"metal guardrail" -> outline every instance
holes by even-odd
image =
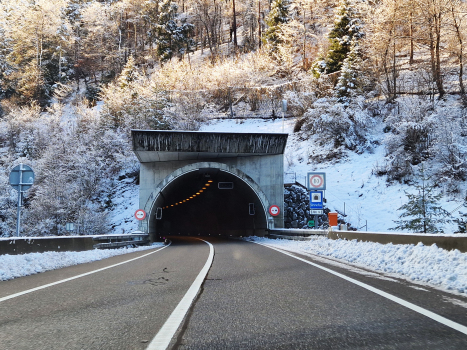
[[[327,238],[334,240],[342,239],[349,240],[355,240],[365,242],[371,242],[383,244],[417,244],[421,243],[428,246],[435,244],[440,248],[448,250],[452,250],[456,249],[462,252],[467,252],[467,235],[457,234],[448,235],[444,234],[428,234],[414,233],[380,232],[352,231],[338,230],[331,228],[326,230],[289,229],[275,229],[269,230],[269,237],[274,238],[295,240],[299,240],[303,241],[312,239],[313,236],[327,236]]]
[[[119,248],[117,247],[132,246],[143,245],[149,243],[149,235],[141,233],[142,234],[135,234],[113,235],[107,235],[103,236],[93,237],[93,241],[100,242],[93,245],[93,248],[102,249]]]
[[[327,229],[323,230],[309,229],[282,229],[278,228],[280,229],[269,229],[268,231],[270,235],[276,235],[297,236],[303,236],[305,237],[315,235],[321,235],[325,236],[329,233]]]

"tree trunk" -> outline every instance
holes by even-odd
[[[236,17],[235,0],[233,0],[233,28],[234,44],[234,48],[236,52],[238,44],[237,39],[237,28]]]
[[[434,16],[435,32],[436,39],[435,42],[435,59],[436,57],[435,66],[435,80],[439,94],[439,98],[444,97],[445,93],[441,71],[440,50],[441,28],[441,12]]]
[[[413,31],[413,15],[411,11],[410,13],[410,25],[409,29],[410,41],[410,50],[409,63],[411,66],[414,62],[414,50]]]
[[[463,82],[463,43],[462,34],[460,28],[460,24],[458,19],[456,16],[456,11],[453,3],[451,1],[451,7],[450,9],[452,17],[453,23],[455,29],[456,37],[458,41],[459,47],[458,57],[459,63],[459,67],[458,78],[461,96],[465,98],[465,88]]]

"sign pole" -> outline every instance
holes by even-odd
[[[9,180],[10,184],[14,189],[18,191],[17,214],[17,219],[16,236],[19,237],[20,235],[20,218],[23,195],[23,192],[25,192],[33,185],[34,179],[34,173],[32,169],[28,166],[21,163],[17,166],[12,169],[10,173]]]
[[[16,236],[19,237],[20,233],[20,221],[22,194],[22,180],[23,164],[20,164],[19,173],[18,195],[17,210],[17,219]]]

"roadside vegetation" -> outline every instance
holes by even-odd
[[[281,118],[281,100],[288,100],[287,118],[295,119],[294,134],[310,152],[304,161],[314,165],[323,162],[344,162],[349,151],[362,154],[382,145],[387,151],[373,171],[391,184],[404,183],[419,186],[417,176],[422,168],[434,184],[435,193],[465,201],[463,182],[467,179],[467,101],[464,83],[464,64],[467,27],[467,5],[462,0],[392,0],[370,1],[348,0],[231,0],[227,1],[159,0],[41,0],[33,1],[1,0],[0,5],[0,237],[14,233],[16,218],[16,193],[8,184],[9,170],[20,163],[30,165],[36,172],[36,183],[26,195],[24,203],[24,231],[29,235],[64,235],[66,222],[80,223],[84,233],[101,233],[113,228],[108,216],[117,182],[125,178],[137,183],[138,164],[132,152],[129,138],[131,129],[168,129],[197,130],[201,124],[217,118]],[[460,230],[465,230],[464,219],[459,219]]]

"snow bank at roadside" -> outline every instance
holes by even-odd
[[[3,281],[56,269],[79,264],[91,262],[108,258],[114,256],[161,247],[163,243],[155,243],[150,246],[144,246],[133,248],[126,248],[103,250],[95,250],[80,252],[54,252],[34,253],[19,255],[0,255],[0,281]]]
[[[366,268],[412,281],[460,293],[467,293],[467,253],[462,253],[458,250],[448,251],[440,248],[435,245],[426,246],[421,243],[414,245],[397,245],[341,240],[333,240],[323,237],[318,237],[308,241],[277,240],[255,237],[253,241],[297,253],[310,253],[315,255],[337,259]]]

